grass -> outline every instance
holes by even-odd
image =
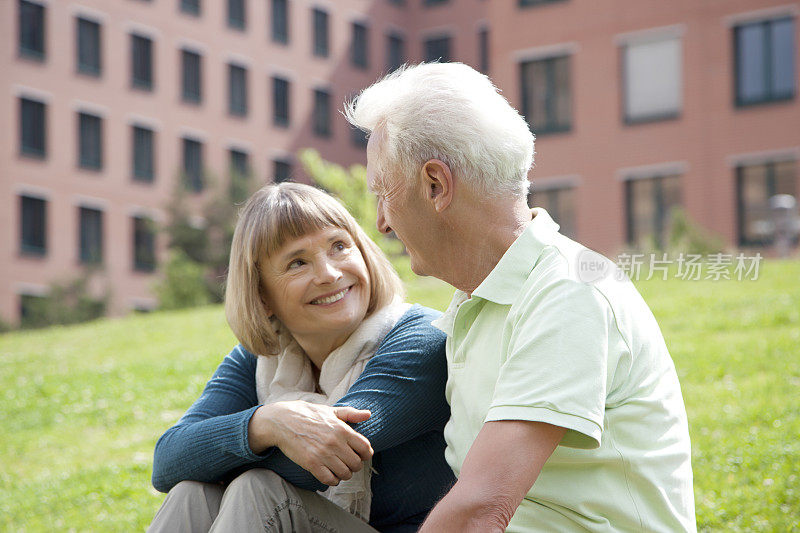
[[[218,306],[105,320],[82,325],[0,335],[0,422],[0,531],[121,531],[144,530],[164,497],[149,486],[154,441],[196,397],[223,356],[236,343]],[[800,374],[800,261],[772,262],[763,265],[758,281],[645,281],[637,283],[661,325],[677,367],[690,420],[698,527],[704,531],[800,531]],[[444,309],[452,291],[433,279],[420,279],[409,286],[409,300]]]

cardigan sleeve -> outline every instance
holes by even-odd
[[[245,465],[262,460],[264,456],[253,453],[249,446],[247,431],[249,420],[258,407],[255,389],[255,357],[238,345],[224,359],[206,385],[201,395],[174,426],[167,430],[160,438],[155,447],[152,479],[153,487],[162,492],[167,492],[177,483],[184,480],[215,482],[223,480],[229,472]]]

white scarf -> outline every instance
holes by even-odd
[[[311,362],[297,342],[281,324],[277,332],[281,351],[276,355],[258,356],[256,371],[256,389],[259,405],[291,400],[302,400],[312,403],[332,405],[342,397],[361,374],[364,368],[390,330],[408,309],[410,304],[396,302],[374,312],[360,324],[343,345],[331,352],[325,360],[320,371],[318,389],[315,381]],[[368,523],[371,503],[371,459],[364,462],[363,468],[349,479],[318,493]]]

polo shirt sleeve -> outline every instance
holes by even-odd
[[[569,279],[559,279],[530,290],[509,313],[510,331],[508,345],[486,421],[509,420],[539,421],[566,428],[567,432],[559,444],[569,447],[588,449],[599,447],[602,433],[606,397],[609,333],[611,310],[607,301],[593,286]]]

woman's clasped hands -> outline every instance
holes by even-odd
[[[248,427],[248,442],[254,453],[262,453],[270,447],[276,446],[292,461],[306,470],[321,482],[331,486],[338,485],[340,481],[350,479],[354,473],[362,469],[364,461],[372,458],[373,452],[370,441],[347,424],[365,422],[370,416],[370,411],[346,407],[333,407],[297,400],[276,402],[259,407],[251,417]]]

